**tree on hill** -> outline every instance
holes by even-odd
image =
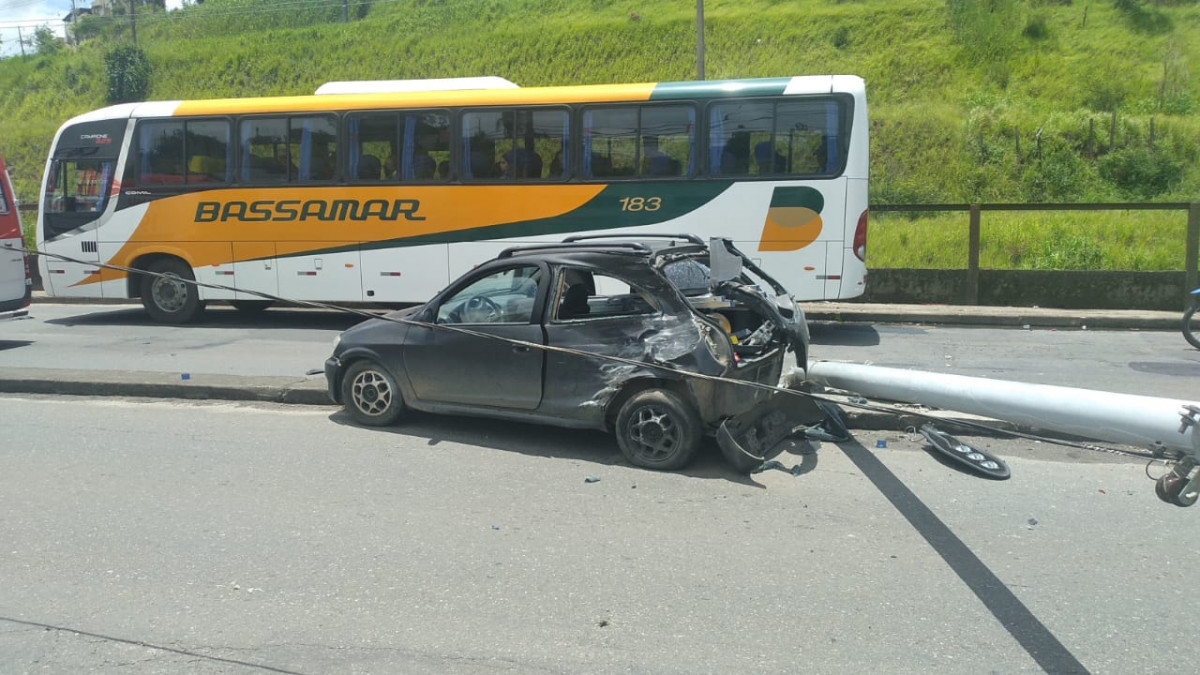
[[[60,50],[62,43],[49,27],[44,25],[39,27],[35,30],[34,37],[34,42],[36,53],[40,55],[47,56],[54,55]]]
[[[140,47],[128,44],[115,47],[105,55],[105,69],[108,83],[106,98],[110,104],[145,100],[149,93],[151,82],[151,65],[144,52]]]

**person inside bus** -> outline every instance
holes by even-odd
[[[532,177],[537,178],[541,176],[542,164],[541,158],[535,153],[528,152],[522,148],[514,148],[503,155],[498,163],[503,178],[524,177]]]
[[[430,155],[423,151],[418,151],[413,158],[413,175],[415,179],[422,180],[431,179],[436,175],[437,163]]]
[[[524,175],[530,178],[541,178],[543,163],[541,156],[535,152],[530,151],[527,155],[527,160],[526,169]]]
[[[448,144],[443,148],[437,133],[426,132],[419,132],[416,139],[412,163],[413,177],[419,180],[427,180],[435,177],[437,170],[437,162],[429,153],[429,149],[442,150],[448,150]]]
[[[360,158],[357,170],[357,178],[367,180],[380,180],[380,161],[373,155],[365,154]],[[388,161],[394,162],[393,158],[389,156]]]
[[[758,175],[772,175],[784,173],[786,169],[786,157],[775,149],[770,141],[762,141],[755,146],[754,154]]]
[[[444,160],[438,164],[437,171],[437,177],[444,180],[449,178],[450,163],[449,160]]]
[[[733,133],[724,148],[721,161],[721,173],[727,175],[745,175],[749,173],[750,151],[750,133],[739,126],[739,130]]]
[[[814,153],[818,171],[823,174],[827,171],[829,150],[829,136],[823,135]]]
[[[268,173],[281,176],[286,182],[288,175],[296,176],[298,172],[294,164],[290,163],[286,146],[280,146],[276,148],[274,155],[275,160],[273,165],[268,169]]]
[[[659,150],[659,141],[658,137],[652,136],[643,136],[642,175],[669,175],[671,166],[669,157]]]

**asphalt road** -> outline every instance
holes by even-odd
[[[419,416],[391,430],[350,427],[339,413],[319,407],[0,395],[6,427],[0,464],[0,671],[18,673],[619,673],[773,672],[1014,673],[1033,672],[1158,673],[1186,671],[1200,654],[1194,635],[1193,562],[1200,553],[1198,511],[1161,504],[1140,460],[987,438],[977,442],[1007,459],[1014,474],[1009,481],[988,481],[940,464],[905,433],[858,432],[854,442],[783,454],[785,470],[740,477],[727,470],[711,448],[684,473],[655,473],[624,466],[609,436],[504,423]]]

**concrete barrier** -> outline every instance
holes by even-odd
[[[1187,304],[1186,276],[1183,271],[1141,272],[1119,271],[979,270],[978,306],[1052,307],[1070,309],[1129,309],[1179,311]],[[870,269],[865,295],[858,301],[871,303],[967,305],[968,270],[894,269]]]

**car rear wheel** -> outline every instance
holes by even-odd
[[[663,389],[650,389],[633,395],[621,408],[617,417],[616,430],[618,444],[625,458],[634,465],[657,470],[673,470],[683,467],[693,459],[699,448],[702,434],[700,421],[696,412],[673,392]]]
[[[355,362],[349,367],[342,380],[342,396],[345,409],[357,423],[369,426],[386,426],[396,423],[404,411],[404,403],[395,378],[387,369],[373,361],[361,360]]]
[[[182,260],[168,258],[154,263],[146,270],[152,274],[141,275],[141,295],[144,308],[153,320],[161,323],[176,324],[189,323],[197,319],[204,309],[204,303],[200,300],[193,270]]]

